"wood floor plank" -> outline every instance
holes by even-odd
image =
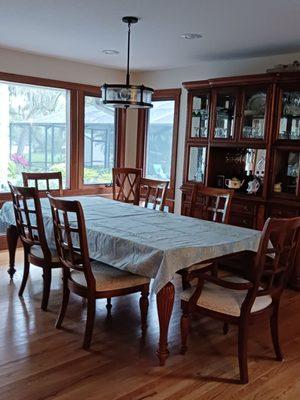
[[[7,274],[8,252],[0,252],[0,400],[182,400],[274,400],[300,400],[300,326],[299,322],[300,308],[300,293],[289,290],[284,294],[280,315],[280,329],[282,346],[286,359],[282,364],[274,360],[268,322],[263,320],[251,325],[249,344],[249,371],[250,381],[248,385],[238,385],[237,332],[235,327],[230,327],[229,335],[223,336],[221,323],[205,318],[194,318],[186,355],[180,355],[180,303],[177,295],[170,325],[170,357],[165,367],[158,367],[155,351],[157,345],[158,327],[155,296],[150,297],[148,330],[145,342],[141,342],[139,296],[133,295],[113,300],[112,321],[106,321],[105,300],[97,302],[97,314],[91,352],[81,350],[86,310],[81,300],[72,295],[63,330],[57,330],[54,326],[61,299],[61,281],[60,270],[54,273],[48,313],[40,310],[42,290],[41,269],[32,267],[23,300],[18,297],[18,290],[22,276],[22,250],[17,251],[17,272],[12,283]],[[176,280],[177,294],[180,289],[180,281]]]

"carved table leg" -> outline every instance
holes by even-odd
[[[175,291],[174,286],[170,281],[157,293],[157,306],[159,322],[160,329],[159,346],[157,351],[157,355],[159,359],[159,363],[162,367],[169,355],[168,346],[168,332],[169,324],[173,308],[174,300],[174,295]]]
[[[9,254],[9,267],[8,271],[7,271],[10,276],[10,279],[13,279],[13,276],[16,271],[14,267],[15,265],[15,255],[17,246],[18,238],[18,234],[16,226],[12,225],[10,225],[7,229],[7,239]]]

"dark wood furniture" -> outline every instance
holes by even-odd
[[[139,200],[140,192],[139,194],[140,186],[140,181],[142,173],[142,170],[137,168],[113,168],[112,172],[113,174],[113,199],[119,201],[127,203],[131,203],[135,205],[139,205]]]
[[[182,190],[182,214],[188,215],[190,207],[193,182],[201,182],[210,187],[225,187],[226,179],[238,178],[244,184],[234,192],[229,223],[247,228],[262,229],[267,218],[272,217],[286,218],[300,216],[300,185],[299,181],[300,153],[300,73],[267,73],[257,75],[229,77],[182,83],[188,91],[184,176]],[[294,288],[300,290],[300,250],[295,260],[295,265],[289,284]],[[253,181],[255,176],[259,178],[260,186],[256,193],[247,192],[249,181]]]
[[[86,299],[87,299],[87,318],[83,346],[84,350],[90,347],[95,316],[96,299],[116,297],[138,292],[141,292],[140,304],[142,327],[142,333],[145,334],[147,323],[148,297],[150,279],[145,277],[129,273],[96,261],[91,262],[89,256],[84,216],[81,204],[77,201],[62,200],[48,195],[52,212],[55,238],[59,259],[63,267],[63,298],[60,313],[56,323],[57,328],[61,327],[66,311],[69,299],[70,291]],[[71,219],[71,223],[69,217],[71,213]],[[108,310],[110,313],[110,306]]]
[[[270,314],[270,324],[274,349],[277,361],[282,361],[283,357],[279,342],[278,325],[278,317],[281,295],[286,285],[299,238],[300,228],[300,217],[289,219],[268,219],[263,230],[258,252],[253,257],[251,272],[248,280],[233,275],[223,279],[206,274],[199,271],[193,271],[190,275],[190,279],[197,277],[198,281],[197,286],[187,289],[181,294],[183,314],[181,319],[182,353],[186,352],[187,348],[186,344],[189,328],[190,313],[195,312],[221,320],[225,323],[224,334],[228,329],[228,324],[236,324],[239,330],[238,345],[240,376],[241,383],[248,383],[247,348],[249,324],[252,320]]]
[[[234,190],[207,187],[202,183],[195,182],[192,186],[192,190],[190,207],[188,212],[188,216],[216,222],[229,224],[229,221],[233,191]],[[188,280],[188,276],[191,271],[199,269],[207,271],[210,270],[214,273],[216,267],[216,263],[202,263],[200,264],[196,264],[188,268],[178,271],[182,278],[182,285],[183,289],[190,287]]]
[[[39,191],[51,192],[55,191],[58,192],[59,196],[63,196],[63,191],[62,172],[46,172],[38,173],[26,172],[22,172],[23,184],[27,187],[35,187]],[[56,182],[53,188],[52,183]]]
[[[206,220],[228,224],[230,215],[232,197],[233,195],[233,190],[216,188],[211,187],[207,187],[201,183],[194,183],[192,190],[190,208],[188,216],[193,217],[197,217]]]
[[[146,208],[158,209],[160,211],[164,211],[165,206],[166,202],[167,191],[169,183],[168,181],[156,180],[144,178],[140,178],[140,194],[139,203]]]
[[[47,309],[51,284],[52,268],[57,268],[61,267],[57,254],[49,249],[46,238],[45,233],[41,207],[38,190],[36,188],[16,187],[9,183],[12,197],[17,231],[23,245],[24,251],[24,269],[22,281],[19,291],[19,296],[22,296],[26,285],[29,273],[30,263],[43,269],[43,294],[41,307],[45,312]]]

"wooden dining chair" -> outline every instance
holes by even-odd
[[[150,208],[155,210],[164,211],[166,200],[167,192],[169,181],[156,180],[145,178],[140,178],[140,199],[139,204],[146,208]]]
[[[30,264],[43,268],[43,293],[41,307],[45,312],[47,309],[51,285],[52,269],[61,267],[56,251],[49,248],[47,242],[45,234],[42,212],[38,190],[36,188],[20,187],[15,187],[9,181],[9,185],[12,197],[17,230],[24,249],[24,269],[22,281],[19,291],[19,296],[22,296],[28,279]]]
[[[206,220],[216,222],[228,224],[230,215],[231,205],[234,190],[208,187],[201,183],[194,183],[191,196],[191,201],[188,216],[195,217]],[[189,288],[188,278],[188,274],[192,271],[199,269],[206,270],[215,268],[215,264],[209,263],[204,263],[200,264],[195,264],[187,268],[178,271],[182,278],[182,285],[183,289]]]
[[[142,169],[130,168],[112,168],[113,180],[113,199],[119,201],[127,203],[131,203],[135,205],[139,205],[140,187],[140,181],[142,173]]]
[[[201,183],[194,183],[192,190],[190,206],[188,216],[193,217],[197,217],[201,219],[217,222],[228,224],[230,215],[231,203],[233,194],[233,190],[209,187],[206,186]]]
[[[30,172],[22,172],[23,183],[26,187],[30,186],[34,187],[40,191],[49,192],[58,192],[54,194],[56,194],[63,197],[63,191],[62,172],[44,172],[40,173]],[[57,183],[53,186],[51,185]]]
[[[68,303],[70,291],[86,299],[87,299],[87,318],[83,346],[84,350],[90,347],[95,316],[95,311],[96,299],[111,298],[138,292],[141,292],[140,304],[142,333],[145,333],[147,325],[148,296],[150,279],[146,277],[130,273],[99,262],[90,260],[88,246],[84,215],[80,202],[58,199],[48,195],[51,207],[53,219],[54,233],[59,258],[63,267],[63,298],[60,313],[56,323],[57,328],[61,327],[66,311]]]
[[[254,257],[249,280],[233,275],[222,279],[200,271],[193,271],[190,275],[190,279],[197,278],[197,285],[182,292],[181,297],[183,314],[181,320],[182,353],[186,353],[191,311],[224,321],[227,324],[234,324],[238,326],[238,346],[240,377],[241,383],[248,383],[247,348],[249,323],[257,318],[262,317],[269,313],[270,317],[270,324],[273,344],[277,360],[281,361],[283,357],[279,342],[278,325],[278,317],[281,295],[286,285],[295,256],[300,230],[300,217],[289,219],[267,219],[262,234],[258,250]]]

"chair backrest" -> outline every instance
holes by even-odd
[[[95,289],[95,279],[91,269],[88,246],[84,214],[82,207],[79,201],[64,200],[59,198],[55,198],[48,194],[47,194],[50,204],[52,213],[54,234],[57,251],[60,261],[69,277],[71,269],[83,272],[85,276],[88,288]]]
[[[62,173],[60,172],[41,172],[43,173],[22,172],[23,182],[24,186],[34,186],[37,190],[47,192],[58,192],[59,196],[63,196],[63,192]],[[53,182],[56,181],[56,186],[51,188],[51,182],[55,183]],[[41,183],[42,187],[38,185]]]
[[[142,169],[130,168],[113,168],[112,173],[113,171],[113,199],[119,201],[127,203],[131,203],[135,205],[139,205],[140,185],[140,181],[142,173]]]
[[[45,260],[51,262],[51,253],[48,246],[45,234],[41,205],[38,191],[36,188],[20,187],[15,187],[9,182],[8,182],[11,192],[15,217],[18,234],[23,244],[28,247],[36,245],[41,247]]]
[[[140,203],[146,208],[159,209],[157,210],[164,211],[165,203],[166,202],[167,190],[169,183],[168,181],[156,180],[145,178],[140,178]]]
[[[229,220],[233,191],[229,189],[224,189],[207,187],[201,183],[194,183],[193,186],[191,198],[191,203],[190,207],[189,216],[192,217],[198,216],[199,218],[211,221],[225,223],[225,224],[229,223]]]
[[[285,286],[289,277],[290,269],[294,264],[294,260],[296,253],[300,237],[300,217],[285,219],[269,218],[265,223],[258,251],[255,260],[254,271],[256,275],[256,282],[257,286],[262,286],[265,290],[258,292],[262,295],[268,293],[272,294],[274,290],[283,289]]]

